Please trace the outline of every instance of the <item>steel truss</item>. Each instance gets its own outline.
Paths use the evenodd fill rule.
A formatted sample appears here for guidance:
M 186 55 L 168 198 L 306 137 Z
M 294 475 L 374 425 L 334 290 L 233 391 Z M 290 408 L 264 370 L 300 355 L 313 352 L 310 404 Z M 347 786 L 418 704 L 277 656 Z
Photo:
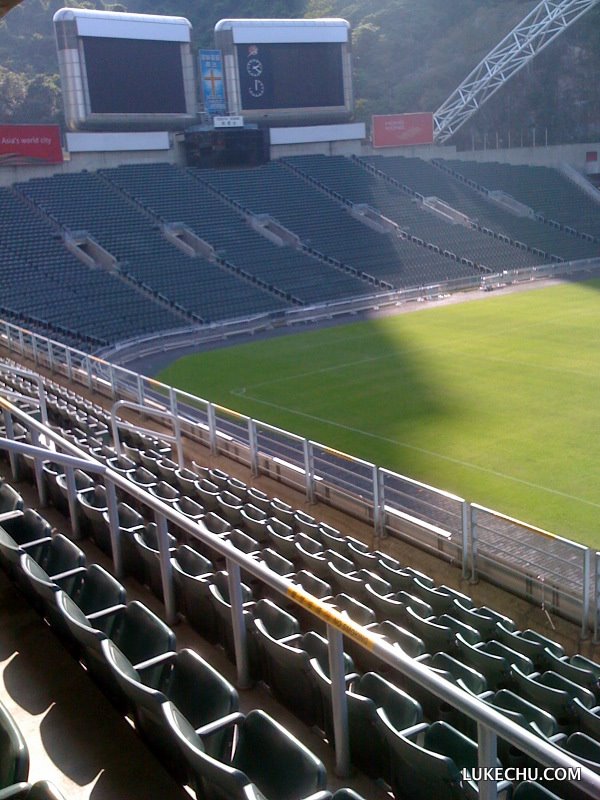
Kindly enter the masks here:
M 600 0 L 542 0 L 475 68 L 434 114 L 434 135 L 437 143 L 444 143 L 502 86 L 575 21 L 597 4 Z

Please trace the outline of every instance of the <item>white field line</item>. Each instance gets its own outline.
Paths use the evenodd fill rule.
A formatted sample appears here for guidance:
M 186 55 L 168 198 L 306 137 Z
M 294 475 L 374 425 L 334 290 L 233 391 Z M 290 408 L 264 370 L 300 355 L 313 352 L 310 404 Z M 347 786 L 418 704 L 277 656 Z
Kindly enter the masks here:
M 325 418 L 255 397 L 242 390 L 230 390 L 230 394 L 291 414 L 323 423 L 327 425 L 355 433 L 363 436 L 399 446 L 480 472 L 488 474 L 538 490 L 554 495 L 562 497 L 593 507 L 600 508 L 600 504 L 580 497 L 516 477 L 505 473 L 480 466 L 471 462 L 451 457 L 441 453 L 367 431 Z

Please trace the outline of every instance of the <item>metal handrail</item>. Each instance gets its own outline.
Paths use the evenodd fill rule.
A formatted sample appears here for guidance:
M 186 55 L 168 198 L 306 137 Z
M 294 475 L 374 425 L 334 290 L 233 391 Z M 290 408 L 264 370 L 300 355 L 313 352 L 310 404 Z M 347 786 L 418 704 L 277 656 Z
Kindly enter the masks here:
M 349 754 L 344 673 L 339 656 L 345 635 L 400 672 L 477 722 L 479 747 L 479 767 L 496 768 L 497 736 L 501 737 L 534 759 L 548 766 L 578 772 L 578 787 L 593 797 L 600 797 L 600 776 L 551 744 L 512 722 L 498 711 L 443 678 L 328 605 L 238 550 L 228 542 L 214 536 L 201 521 L 195 522 L 95 459 L 0 396 L 0 408 L 19 419 L 28 426 L 47 437 L 76 458 L 95 466 L 95 471 L 103 475 L 108 485 L 117 486 L 154 511 L 158 523 L 160 558 L 167 621 L 175 619 L 174 601 L 166 519 L 226 558 L 230 583 L 233 630 L 238 680 L 243 686 L 249 685 L 246 636 L 240 590 L 240 567 L 326 623 L 328 630 L 334 716 L 334 725 L 337 769 L 340 774 L 348 774 Z M 479 788 L 480 800 L 490 800 L 497 797 L 496 782 L 483 780 Z M 61 454 L 39 449 L 56 462 Z M 17 449 L 31 446 L 12 441 L 9 446 Z M 114 514 L 108 508 L 111 526 L 115 524 Z M 118 533 L 113 541 L 118 551 Z M 0 440 L 0 447 L 9 445 L 6 441 Z

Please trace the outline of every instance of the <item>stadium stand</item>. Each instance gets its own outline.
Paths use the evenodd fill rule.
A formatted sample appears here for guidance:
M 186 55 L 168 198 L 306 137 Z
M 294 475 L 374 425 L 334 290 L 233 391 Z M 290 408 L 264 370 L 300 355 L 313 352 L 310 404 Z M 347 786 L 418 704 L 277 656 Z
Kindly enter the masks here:
M 517 165 L 501 164 L 497 162 L 475 162 L 452 160 L 443 160 L 443 164 L 449 167 L 456 173 L 476 182 L 491 191 L 500 190 L 512 196 L 529 206 L 546 220 L 554 220 L 580 234 L 587 234 L 600 240 L 599 204 L 586 194 L 558 170 L 541 166 Z
M 211 321 L 279 309 L 288 305 L 285 301 L 266 290 L 253 285 L 242 277 L 202 258 L 187 256 L 166 240 L 157 229 L 152 220 L 97 174 L 81 173 L 33 180 L 15 187 L 45 214 L 72 231 L 86 231 L 104 248 L 116 258 L 123 271 L 177 307 L 195 315 L 198 321 Z
M 170 165 L 134 165 L 103 172 L 105 176 L 165 222 L 180 222 L 186 224 L 202 239 L 211 245 L 218 254 L 239 269 L 288 296 L 293 297 L 303 303 L 319 302 L 370 293 L 374 290 L 368 283 L 307 255 L 291 246 L 279 247 L 252 229 L 238 212 L 223 202 L 214 192 L 210 192 L 190 174 Z
M 0 512 L 12 511 L 11 520 L 0 523 L 0 564 L 9 552 L 12 576 L 20 585 L 39 583 L 31 596 L 42 614 L 64 634 L 65 625 L 78 644 L 78 655 L 123 713 L 131 710 L 140 734 L 161 752 L 181 753 L 172 763 L 179 776 L 188 764 L 184 780 L 196 788 L 197 796 L 239 795 L 234 787 L 256 784 L 265 797 L 332 797 L 326 790 L 322 764 L 276 723 L 254 712 L 238 715 L 233 692 L 225 689 L 230 702 L 217 712 L 222 723 L 197 722 L 198 705 L 185 688 L 198 669 L 214 678 L 214 672 L 183 649 L 175 656 L 175 637 L 164 623 L 137 601 L 125 602 L 124 588 L 112 583 L 109 593 L 85 590 L 97 580 L 80 547 L 49 528 L 39 516 L 33 528 L 18 492 L 2 483 Z M 357 558 L 356 540 L 273 498 L 270 502 L 271 526 L 276 521 L 288 530 L 281 555 L 298 571 L 290 580 L 317 593 L 320 580 L 323 598 L 360 624 L 386 624 L 386 636 L 403 647 L 411 639 L 419 645 L 417 659 L 442 676 L 598 771 L 600 766 L 598 727 L 600 665 L 577 654 L 568 656 L 559 643 L 534 630 L 518 630 L 514 621 L 485 606 L 476 607 L 469 595 L 444 586 L 379 551 L 361 550 L 363 567 Z M 441 797 L 469 797 L 476 789 L 459 772 L 479 764 L 472 721 L 438 701 L 432 693 L 395 673 L 383 679 L 372 673 L 361 673 L 348 653 L 343 661 L 348 685 L 356 766 L 364 769 L 365 757 L 358 743 L 366 719 L 372 721 L 380 758 L 369 760 L 374 777 L 389 784 L 396 800 L 404 800 L 408 781 L 418 797 L 434 792 Z M 261 580 L 246 588 L 244 609 L 255 678 L 269 685 L 273 694 L 331 742 L 332 728 L 326 641 L 314 628 L 315 619 L 277 597 L 264 600 Z M 173 555 L 188 586 L 178 596 L 178 611 L 186 616 L 196 604 L 213 612 L 215 638 L 231 658 L 232 651 L 222 627 L 232 623 L 221 611 L 227 585 L 218 556 L 211 562 L 180 537 Z M 240 542 L 252 542 L 251 556 L 266 562 L 278 539 L 268 535 L 256 540 L 245 520 L 257 521 L 249 486 L 222 471 L 191 464 L 185 468 L 190 500 L 189 518 L 198 518 L 205 474 L 216 478 L 216 496 L 232 509 L 235 496 L 247 514 L 236 517 Z M 56 430 L 72 430 L 74 414 L 78 414 L 77 442 L 82 449 L 98 448 L 94 435 L 106 420 L 105 412 L 46 378 L 49 417 Z M 159 438 L 136 439 L 135 431 L 125 431 L 132 466 L 126 473 L 134 480 L 136 462 L 144 463 L 156 489 L 163 478 L 176 492 L 180 477 L 169 467 L 168 444 Z M 238 726 L 238 749 L 231 750 L 227 735 L 209 757 L 202 737 L 209 731 L 224 730 L 225 722 Z M 34 398 L 38 387 L 33 382 L 0 369 L 0 385 Z M 267 746 L 282 752 L 282 763 L 270 765 L 262 754 Z M 235 542 L 230 524 L 222 520 L 221 532 L 214 535 Z M 139 530 L 151 531 L 154 524 L 141 508 Z M 131 509 L 121 503 L 122 525 L 132 525 Z M 151 573 L 141 569 L 136 577 L 153 589 Z M 60 479 L 59 471 L 47 471 L 48 488 Z M 93 488 L 89 483 L 77 492 L 80 502 Z M 111 439 L 103 437 L 104 455 L 110 459 Z M 351 580 L 352 599 L 333 592 L 347 588 Z M 512 785 L 502 781 L 497 788 L 509 796 Z M 309 566 L 318 568 L 321 579 L 306 571 Z M 232 785 L 230 768 L 240 771 Z M 591 719 L 583 734 L 583 719 Z M 97 603 L 108 603 L 103 613 Z M 500 743 L 500 754 L 510 752 Z M 282 765 L 291 757 L 290 770 Z
M 202 180 L 253 213 L 268 213 L 299 235 L 303 242 L 321 253 L 397 287 L 419 286 L 477 273 L 474 269 L 447 258 L 437 252 L 395 235 L 374 230 L 351 216 L 349 204 L 343 197 L 335 198 L 320 190 L 296 174 L 282 163 L 273 162 L 252 170 L 198 170 L 194 173 Z
M 563 260 L 574 260 L 597 257 L 598 245 L 567 233 L 535 219 L 518 216 L 491 202 L 482 193 L 458 180 L 434 164 L 418 158 L 370 156 L 363 160 L 386 175 L 424 196 L 437 196 L 475 221 L 482 227 L 507 237 L 514 242 L 520 242 L 538 252 L 544 252 Z
M 95 345 L 184 326 L 185 320 L 140 293 L 114 275 L 100 269 L 88 268 L 66 250 L 56 229 L 32 210 L 30 206 L 8 189 L 0 189 L 0 254 L 3 277 L 0 287 L 0 305 L 7 309 L 14 318 L 22 322 L 38 321 L 38 326 L 47 326 L 63 339 Z
M 488 236 L 474 228 L 444 220 L 438 215 L 422 206 L 415 198 L 379 177 L 362 169 L 360 161 L 341 157 L 329 157 L 318 155 L 289 158 L 286 162 L 302 173 L 319 182 L 324 187 L 336 192 L 354 203 L 366 203 L 397 223 L 403 230 L 437 246 L 441 251 L 449 250 L 482 266 L 499 270 L 540 264 L 540 257 Z

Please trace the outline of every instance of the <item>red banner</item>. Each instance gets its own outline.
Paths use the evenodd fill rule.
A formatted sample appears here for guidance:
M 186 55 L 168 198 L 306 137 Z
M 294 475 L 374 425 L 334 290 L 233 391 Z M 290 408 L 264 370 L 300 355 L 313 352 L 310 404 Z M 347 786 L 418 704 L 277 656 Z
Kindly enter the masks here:
M 377 148 L 433 144 L 433 114 L 424 112 L 389 115 L 373 115 L 372 120 L 372 145 Z
M 60 127 L 56 125 L 0 125 L 0 165 L 8 166 L 21 165 L 29 165 L 41 163 L 61 163 L 63 158 Z

